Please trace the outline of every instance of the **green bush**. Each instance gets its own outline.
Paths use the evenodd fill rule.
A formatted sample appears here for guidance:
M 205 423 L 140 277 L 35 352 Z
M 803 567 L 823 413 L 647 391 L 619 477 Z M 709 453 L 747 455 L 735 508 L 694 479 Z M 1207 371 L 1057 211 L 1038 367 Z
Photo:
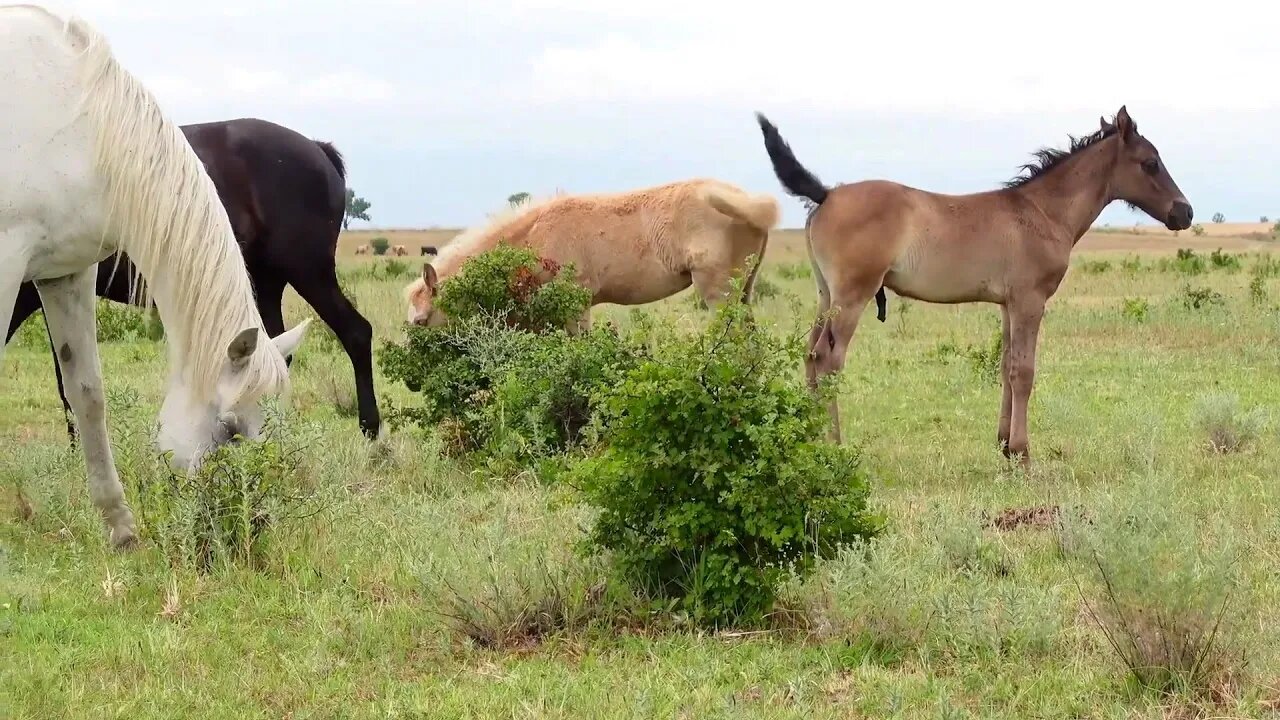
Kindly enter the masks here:
M 1194 224 L 1191 228 L 1192 234 L 1197 237 L 1204 236 L 1206 232 L 1202 225 L 1198 224 Z
M 802 342 L 779 340 L 752 322 L 748 306 L 730 302 L 719 307 L 711 324 L 694 338 L 657 331 L 653 357 L 630 370 L 622 381 L 601 387 L 600 423 L 603 428 L 603 451 L 578 462 L 569 475 L 599 513 L 588 543 L 593 550 L 611 556 L 620 579 L 638 586 L 642 593 L 667 601 L 700 625 L 755 624 L 771 611 L 781 584 L 789 577 L 804 576 L 818 558 L 829 556 L 845 543 L 870 537 L 878 532 L 880 519 L 867 510 L 868 485 L 857 450 L 824 441 L 828 420 L 821 394 L 810 393 L 796 372 L 803 354 Z
M 1138 322 L 1145 322 L 1149 315 L 1150 309 L 1150 303 L 1144 298 L 1139 297 L 1137 298 L 1126 298 L 1123 300 L 1122 313 L 1125 317 L 1132 319 Z
M 1223 253 L 1220 248 L 1213 251 L 1210 256 L 1211 265 L 1216 269 L 1224 269 L 1232 271 L 1241 269 L 1241 262 L 1238 255 L 1227 253 Z
M 538 259 L 532 251 L 503 246 L 469 260 L 456 276 L 442 282 L 436 301 L 451 321 L 439 327 L 412 327 L 404 344 L 385 343 L 378 358 L 388 377 L 423 395 L 423 406 L 394 411 L 392 419 L 440 429 L 446 436 L 447 445 L 456 452 L 480 451 L 489 458 L 518 462 L 543 459 L 577 446 L 593 412 L 592 394 L 600 385 L 615 382 L 639 357 L 639 349 L 612 327 L 599 327 L 571 336 L 563 327 L 581 318 L 590 305 L 590 293 L 574 282 L 572 268 L 560 268 Z
M 390 241 L 385 237 L 380 236 L 372 239 L 370 245 L 374 255 L 379 256 L 384 256 L 390 247 Z
M 1184 287 L 1182 300 L 1184 307 L 1190 310 L 1198 310 L 1215 306 L 1225 306 L 1225 296 L 1207 287 L 1192 287 L 1188 285 Z
M 1111 266 L 1110 262 L 1106 260 L 1085 260 L 1081 262 L 1081 270 L 1087 274 L 1103 274 L 1110 270 Z
M 148 322 L 145 312 L 134 306 L 117 303 L 99 298 L 96 305 L 97 337 L 98 343 L 111 342 L 132 342 L 149 337 Z

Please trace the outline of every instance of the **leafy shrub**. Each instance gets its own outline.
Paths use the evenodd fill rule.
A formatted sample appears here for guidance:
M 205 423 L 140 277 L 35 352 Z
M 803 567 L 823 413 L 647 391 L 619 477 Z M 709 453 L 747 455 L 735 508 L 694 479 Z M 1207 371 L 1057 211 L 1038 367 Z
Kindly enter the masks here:
M 1198 224 L 1193 224 L 1191 228 L 1192 234 L 1197 237 L 1204 236 L 1206 232 L 1202 225 Z
M 1186 285 L 1183 291 L 1183 304 L 1187 309 L 1198 310 L 1214 306 L 1225 306 L 1225 299 L 1223 295 L 1207 287 L 1193 287 Z
M 19 328 L 11 340 L 12 344 L 18 347 L 29 348 L 43 347 L 48 348 L 50 341 L 47 332 L 47 326 L 41 309 L 28 318 Z
M 384 271 L 384 277 L 390 279 L 397 279 L 409 277 L 416 275 L 407 262 L 395 259 L 390 259 L 385 262 Z
M 981 378 L 987 381 L 999 384 L 1001 380 L 1002 357 L 1003 351 L 1003 331 L 1001 327 L 997 326 L 986 346 L 970 346 L 966 352 L 975 373 Z
M 1271 232 L 1274 237 L 1280 237 L 1280 221 L 1277 222 L 1272 228 Z
M 1220 248 L 1213 251 L 1210 256 L 1211 265 L 1216 269 L 1237 270 L 1241 268 L 1241 263 L 1238 255 L 1227 253 L 1223 253 Z
M 1217 394 L 1200 397 L 1194 410 L 1194 423 L 1199 433 L 1206 438 L 1208 448 L 1213 452 L 1221 454 L 1239 452 L 1258 439 L 1265 424 L 1266 416 L 1259 407 L 1244 412 L 1239 405 L 1239 400 L 1235 395 Z
M 377 256 L 384 256 L 390 247 L 390 241 L 385 237 L 380 236 L 372 239 L 370 244 L 373 254 Z
M 782 279 L 786 280 L 807 279 L 812 277 L 812 268 L 810 263 L 803 261 L 780 265 L 777 270 L 778 274 Z
M 1259 306 L 1265 305 L 1268 299 L 1268 295 L 1266 285 L 1266 276 L 1260 273 L 1255 269 L 1249 285 L 1250 298 L 1254 305 Z
M 267 430 L 272 439 L 223 445 L 208 456 L 196 473 L 175 472 L 165 464 L 156 464 L 153 474 L 143 473 L 138 484 L 143 531 L 152 537 L 175 567 L 190 567 L 205 573 L 220 563 L 243 563 L 254 567 L 262 563 L 268 530 L 280 524 L 312 515 L 321 508 L 320 495 L 308 483 L 301 463 L 308 444 L 291 440 L 274 413 L 270 413 Z
M 1145 322 L 1149 315 L 1150 305 L 1148 301 L 1144 298 L 1125 298 L 1123 301 L 1122 313 L 1124 317 L 1132 319 L 1138 322 Z
M 757 276 L 754 284 L 753 295 L 753 299 L 760 300 L 776 297 L 780 291 L 778 286 L 768 278 L 762 274 Z
M 1104 260 L 1084 260 L 1081 264 L 1081 270 L 1087 274 L 1102 274 L 1108 271 L 1111 266 L 1111 262 Z
M 387 375 L 423 396 L 423 406 L 396 410 L 392 419 L 441 429 L 454 452 L 482 451 L 488 458 L 520 462 L 553 456 L 578 445 L 594 409 L 592 395 L 600 385 L 615 382 L 636 360 L 641 350 L 615 329 L 605 326 L 570 336 L 562 327 L 583 316 L 590 304 L 590 293 L 573 281 L 572 268 L 557 268 L 538 259 L 532 251 L 504 246 L 470 259 L 457 275 L 443 282 L 436 300 L 451 321 L 439 327 L 410 327 L 404 344 L 385 343 L 378 358 Z M 548 268 L 557 274 L 544 281 Z
M 98 342 L 133 342 L 149 338 L 148 319 L 145 312 L 139 308 L 131 305 L 123 304 L 99 298 L 96 305 L 97 335 Z
M 1136 274 L 1142 271 L 1144 267 L 1142 259 L 1135 255 L 1129 255 L 1121 263 L 1121 268 L 1126 272 L 1130 274 Z
M 1207 269 L 1203 256 L 1197 255 L 1192 249 L 1180 248 L 1171 263 L 1168 258 L 1163 258 L 1161 264 L 1163 269 L 1169 269 L 1183 274 L 1194 275 L 1204 273 Z
M 783 580 L 807 573 L 817 558 L 829 556 L 845 543 L 876 534 L 880 521 L 866 509 L 868 486 L 856 449 L 824 442 L 828 419 L 821 397 L 808 391 L 795 371 L 803 352 L 802 342 L 779 340 L 753 322 L 746 305 L 731 303 L 720 306 L 708 328 L 692 338 L 657 332 L 653 358 L 628 371 L 621 382 L 602 387 L 600 417 L 605 442 L 601 454 L 580 461 L 570 472 L 590 503 L 601 510 L 589 542 L 596 551 L 611 554 L 620 577 L 639 586 L 646 595 L 667 599 L 699 625 L 759 622 L 772 608 Z

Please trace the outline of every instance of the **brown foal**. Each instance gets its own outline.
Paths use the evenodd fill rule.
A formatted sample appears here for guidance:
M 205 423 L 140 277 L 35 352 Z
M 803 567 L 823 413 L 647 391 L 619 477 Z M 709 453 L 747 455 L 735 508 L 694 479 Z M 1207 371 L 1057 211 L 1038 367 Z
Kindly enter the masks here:
M 828 188 L 800 163 L 772 123 L 756 114 L 776 176 L 789 193 L 813 202 L 806 224 L 807 244 L 819 295 L 819 316 L 811 332 L 806 368 L 810 385 L 841 369 L 864 307 L 882 285 L 903 296 L 933 303 L 987 302 L 1001 305 L 1003 317 L 1002 400 L 998 440 L 1006 456 L 1028 460 L 1027 406 L 1033 386 L 1037 341 L 1046 302 L 1056 291 L 1067 270 L 1072 249 L 1108 204 L 1120 199 L 1176 231 L 1191 226 L 1192 208 L 1170 175 L 1154 145 L 1140 134 L 1124 106 L 1110 122 L 1103 118 L 1098 132 L 1072 140 L 1067 150 L 1041 149 L 1021 175 L 999 190 L 964 195 L 943 195 L 877 179 Z M 840 441 L 839 407 L 831 401 L 832 437 Z

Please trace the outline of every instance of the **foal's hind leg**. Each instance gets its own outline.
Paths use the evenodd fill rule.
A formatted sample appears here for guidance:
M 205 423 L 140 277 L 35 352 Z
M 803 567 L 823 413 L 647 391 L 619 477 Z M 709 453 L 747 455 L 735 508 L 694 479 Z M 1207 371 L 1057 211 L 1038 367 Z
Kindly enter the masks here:
M 825 342 L 829 352 L 815 361 L 815 371 L 818 378 L 837 373 L 844 368 L 849 346 L 858 326 L 863 311 L 879 286 L 880 277 L 850 282 L 842 286 L 832 299 L 832 306 L 839 310 L 825 325 L 825 337 L 819 338 L 818 347 Z M 831 439 L 837 443 L 842 442 L 838 397 L 834 392 L 828 404 L 831 418 Z
M 95 298 L 94 285 L 96 266 L 92 266 L 75 274 L 54 280 L 38 281 L 38 285 L 50 334 L 57 348 L 57 359 L 69 387 L 68 399 L 75 415 L 87 468 L 90 497 L 103 516 L 110 531 L 110 540 L 115 547 L 125 547 L 134 543 L 136 531 L 132 514 L 124 498 L 124 490 L 117 474 L 107 432 L 105 404 L 96 338 Z

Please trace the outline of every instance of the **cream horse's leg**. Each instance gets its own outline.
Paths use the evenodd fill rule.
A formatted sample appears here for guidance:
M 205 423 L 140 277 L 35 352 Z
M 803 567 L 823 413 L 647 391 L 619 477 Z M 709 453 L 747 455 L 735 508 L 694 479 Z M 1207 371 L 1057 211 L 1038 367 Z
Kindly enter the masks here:
M 96 340 L 95 294 L 96 264 L 64 278 L 37 282 L 50 334 L 56 348 L 56 357 L 65 380 L 66 393 L 80 431 L 81 443 L 86 463 L 90 497 L 103 516 L 109 530 L 111 543 L 118 549 L 132 545 L 135 539 L 134 518 L 124 498 L 124 490 L 117 473 L 108 436 L 101 369 Z

